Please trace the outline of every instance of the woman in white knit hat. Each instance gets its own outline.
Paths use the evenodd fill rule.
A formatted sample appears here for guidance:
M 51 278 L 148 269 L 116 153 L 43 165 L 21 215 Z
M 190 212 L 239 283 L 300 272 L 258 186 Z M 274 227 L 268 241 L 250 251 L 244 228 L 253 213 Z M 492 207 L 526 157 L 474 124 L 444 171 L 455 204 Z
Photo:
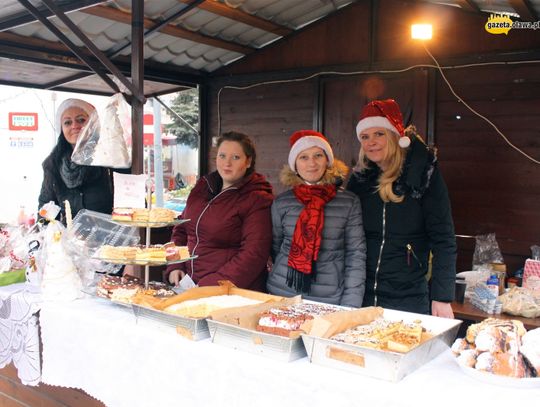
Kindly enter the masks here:
M 56 111 L 56 127 L 60 132 L 57 143 L 50 154 L 43 162 L 44 177 L 40 194 L 38 199 L 40 208 L 45 204 L 51 201 L 63 208 L 59 218 L 64 219 L 64 201 L 69 200 L 73 216 L 83 208 L 109 214 L 112 212 L 113 196 L 112 178 L 109 169 L 101 167 L 95 167 L 76 165 L 71 159 L 72 152 L 81 131 L 89 119 L 91 114 L 95 112 L 94 106 L 84 100 L 71 98 L 62 102 Z
M 448 192 L 438 167 L 435 152 L 424 144 L 412 125 L 405 130 L 400 109 L 394 99 L 372 101 L 363 108 L 356 130 L 360 145 L 359 165 L 349 181 L 347 188 L 361 198 L 367 244 L 367 274 L 364 306 L 373 305 L 452 318 L 453 314 L 450 303 L 454 298 L 456 251 L 456 245 Z M 432 254 L 432 273 L 429 281 L 428 270 L 430 254 Z
M 361 307 L 364 292 L 365 270 L 365 241 L 362 225 L 362 219 L 359 199 L 352 193 L 342 190 L 340 186 L 347 174 L 348 169 L 344 163 L 334 158 L 332 149 L 326 138 L 321 133 L 311 130 L 303 130 L 294 133 L 290 139 L 291 148 L 288 159 L 288 165 L 283 168 L 280 179 L 283 184 L 291 188 L 277 197 L 272 205 L 272 222 L 273 234 L 272 249 L 273 267 L 267 281 L 267 288 L 270 293 L 283 296 L 292 296 L 300 293 L 304 298 L 316 301 L 356 307 Z

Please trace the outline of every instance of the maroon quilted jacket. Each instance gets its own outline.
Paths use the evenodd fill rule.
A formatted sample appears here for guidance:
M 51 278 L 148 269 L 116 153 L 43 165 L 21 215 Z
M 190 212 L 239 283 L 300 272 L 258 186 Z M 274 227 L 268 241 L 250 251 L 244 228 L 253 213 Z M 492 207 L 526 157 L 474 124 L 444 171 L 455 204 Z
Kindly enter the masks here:
M 264 291 L 266 277 L 266 265 L 270 254 L 272 239 L 271 215 L 270 210 L 273 199 L 272 187 L 261 174 L 253 173 L 226 190 L 221 191 L 222 179 L 216 171 L 200 179 L 190 194 L 182 217 L 191 221 L 174 226 L 171 240 L 178 245 L 188 245 L 191 255 L 198 255 L 197 259 L 183 263 L 169 266 L 166 275 L 175 269 L 180 269 L 191 276 L 199 286 L 217 285 L 219 280 L 230 280 L 238 287 Z

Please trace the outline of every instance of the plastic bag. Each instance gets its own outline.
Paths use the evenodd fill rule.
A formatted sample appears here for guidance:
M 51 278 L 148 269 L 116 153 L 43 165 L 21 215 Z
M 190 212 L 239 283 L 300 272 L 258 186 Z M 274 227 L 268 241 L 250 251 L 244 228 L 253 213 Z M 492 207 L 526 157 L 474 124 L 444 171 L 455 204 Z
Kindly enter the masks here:
M 540 295 L 536 294 L 532 291 L 525 288 L 515 287 L 499 297 L 503 304 L 503 312 L 513 315 L 526 317 L 527 318 L 535 318 L 540 316 Z
M 25 267 L 28 259 L 25 236 L 26 228 L 25 226 L 8 226 L 0 229 L 0 273 L 21 269 Z
M 117 93 L 110 98 L 106 106 L 99 114 L 96 110 L 91 114 L 89 119 L 79 136 L 71 158 L 73 162 L 80 165 L 97 166 L 116 168 L 131 168 L 131 147 L 132 143 L 131 134 L 131 109 L 121 93 Z
M 495 233 L 484 235 L 480 235 L 476 236 L 476 243 L 474 252 L 473 256 L 473 260 L 472 269 L 475 270 L 482 268 L 492 263 L 504 263 L 502 255 L 498 244 L 496 240 Z
M 42 297 L 44 301 L 70 301 L 83 297 L 81 279 L 78 274 L 77 269 L 71 257 L 66 251 L 64 246 L 65 236 L 65 228 L 62 223 L 55 221 L 51 221 L 47 226 L 44 233 L 43 242 L 43 246 L 39 258 L 36 258 L 38 266 L 43 270 L 43 274 L 41 283 Z
M 42 281 L 43 269 L 38 266 L 36 259 L 40 254 L 43 243 L 44 227 L 39 221 L 30 231 L 26 238 L 28 254 L 28 261 L 25 272 L 26 280 L 29 285 L 40 286 Z
M 120 270 L 121 265 L 104 262 L 96 258 L 98 252 L 103 245 L 120 246 L 136 246 L 140 240 L 138 229 L 128 226 L 118 224 L 112 221 L 110 216 L 90 210 L 82 209 L 73 220 L 72 226 L 67 230 L 65 242 L 66 251 L 70 255 L 77 266 L 85 289 L 91 287 L 96 273 L 103 273 L 114 274 Z
M 534 246 L 531 246 L 531 259 L 536 260 L 540 260 L 540 246 L 536 245 L 532 245 Z

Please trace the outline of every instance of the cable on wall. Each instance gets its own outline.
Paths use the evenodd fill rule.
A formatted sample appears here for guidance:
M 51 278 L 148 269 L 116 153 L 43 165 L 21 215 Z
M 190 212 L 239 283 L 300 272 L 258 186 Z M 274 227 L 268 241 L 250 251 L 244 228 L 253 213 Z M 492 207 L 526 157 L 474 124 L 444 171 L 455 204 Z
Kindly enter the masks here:
M 500 130 L 494 123 L 471 107 L 466 101 L 455 92 L 452 86 L 446 77 L 441 67 L 436 59 L 431 53 L 426 46 L 424 42 L 422 42 L 423 47 L 427 53 L 433 60 L 443 79 L 447 85 L 452 94 L 457 98 L 458 102 L 462 103 L 466 107 L 474 114 L 482 119 L 490 125 L 501 137 L 509 146 L 525 157 L 531 161 L 536 164 L 540 164 L 540 161 L 535 159 L 523 151 L 512 143 Z
M 345 72 L 333 71 L 324 71 L 315 73 L 305 77 L 289 79 L 266 81 L 256 83 L 244 86 L 234 86 L 228 85 L 220 88 L 217 95 L 217 135 L 221 134 L 221 94 L 224 89 L 245 90 L 260 86 L 266 85 L 306 81 L 323 75 L 334 76 L 348 76 L 364 74 L 384 74 L 401 73 L 420 68 L 437 68 L 451 92 L 455 96 L 459 102 L 464 104 L 471 112 L 488 123 L 507 144 L 535 164 L 540 164 L 540 161 L 535 159 L 510 142 L 508 138 L 502 133 L 494 123 L 468 105 L 463 98 L 457 94 L 444 74 L 443 70 L 450 69 L 460 69 L 483 66 L 500 65 L 515 65 L 536 63 L 540 63 L 540 60 L 507 62 L 503 61 L 489 62 L 448 66 L 441 66 L 423 43 L 424 48 L 435 64 L 417 64 L 401 69 L 394 70 L 362 71 Z

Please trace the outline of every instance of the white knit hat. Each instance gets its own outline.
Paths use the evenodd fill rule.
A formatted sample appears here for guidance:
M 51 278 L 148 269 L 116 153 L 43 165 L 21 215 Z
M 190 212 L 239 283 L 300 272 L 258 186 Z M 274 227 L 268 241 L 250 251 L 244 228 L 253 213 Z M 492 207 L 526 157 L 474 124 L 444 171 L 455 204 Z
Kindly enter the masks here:
M 301 130 L 292 134 L 290 138 L 290 144 L 291 148 L 289 153 L 288 164 L 292 171 L 296 171 L 295 164 L 297 156 L 303 151 L 312 147 L 318 147 L 324 150 L 328 159 L 328 166 L 330 167 L 334 161 L 334 157 L 332 149 L 326 138 L 322 133 L 312 130 Z
M 57 131 L 61 131 L 61 119 L 63 114 L 67 109 L 75 107 L 83 110 L 89 116 L 96 110 L 93 105 L 85 101 L 80 99 L 71 98 L 63 101 L 59 106 L 56 111 L 55 122 L 55 127 Z

